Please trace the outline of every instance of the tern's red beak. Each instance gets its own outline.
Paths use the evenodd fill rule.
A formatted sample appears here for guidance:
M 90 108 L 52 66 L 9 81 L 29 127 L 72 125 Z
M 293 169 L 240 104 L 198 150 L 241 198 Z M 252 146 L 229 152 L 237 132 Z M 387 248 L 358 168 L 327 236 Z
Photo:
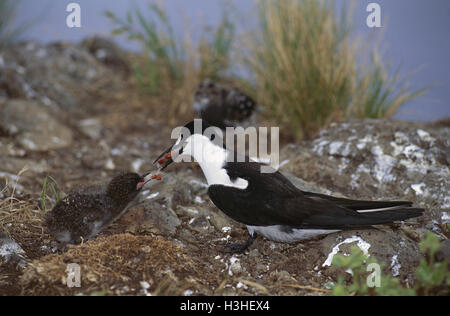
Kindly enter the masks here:
M 172 149 L 173 145 L 166 150 L 155 160 L 154 164 L 156 164 L 159 169 L 162 170 L 163 170 L 173 162 L 172 155 Z

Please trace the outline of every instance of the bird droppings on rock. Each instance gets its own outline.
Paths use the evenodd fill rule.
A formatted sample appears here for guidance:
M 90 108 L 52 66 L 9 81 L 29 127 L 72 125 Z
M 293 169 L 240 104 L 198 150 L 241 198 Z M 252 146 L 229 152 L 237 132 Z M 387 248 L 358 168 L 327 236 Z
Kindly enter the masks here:
M 358 236 L 353 236 L 349 238 L 348 238 L 334 246 L 330 253 L 328 254 L 327 258 L 323 264 L 322 263 L 322 267 L 331 266 L 331 264 L 335 255 L 340 251 L 340 246 L 346 244 L 357 243 L 357 245 L 364 254 L 368 256 L 369 254 L 368 250 L 371 246 L 371 245 Z
M 233 256 L 229 259 L 229 263 L 227 263 L 228 271 L 228 275 L 231 276 L 238 274 L 242 272 L 242 268 L 240 263 L 240 259 L 234 256 Z
M 441 220 L 442 224 L 446 224 L 450 223 L 450 213 L 448 212 L 442 212 L 442 215 Z
M 423 183 L 416 184 L 412 184 L 411 187 L 413 189 L 416 194 L 417 195 L 421 195 L 425 194 L 424 187 L 425 189 L 425 183 L 421 182 Z
M 378 181 L 380 183 L 391 182 L 395 182 L 396 178 L 391 172 L 393 168 L 397 162 L 396 159 L 389 155 L 385 154 L 380 146 L 374 146 L 370 149 L 376 164 L 373 170 L 374 176 Z
M 112 158 L 108 158 L 105 164 L 105 169 L 110 170 L 115 170 L 116 168 L 115 164 Z
M 400 275 L 401 264 L 398 261 L 398 255 L 393 255 L 391 260 L 390 267 L 392 272 L 392 276 L 397 277 Z
M 427 132 L 421 129 L 419 129 L 418 128 L 417 133 L 422 140 L 426 142 L 428 142 L 432 144 L 436 139 L 433 137 L 431 137 L 430 133 Z
M 341 148 L 344 143 L 339 141 L 337 141 L 329 144 L 329 153 L 330 155 L 334 155 L 337 154 L 338 150 Z

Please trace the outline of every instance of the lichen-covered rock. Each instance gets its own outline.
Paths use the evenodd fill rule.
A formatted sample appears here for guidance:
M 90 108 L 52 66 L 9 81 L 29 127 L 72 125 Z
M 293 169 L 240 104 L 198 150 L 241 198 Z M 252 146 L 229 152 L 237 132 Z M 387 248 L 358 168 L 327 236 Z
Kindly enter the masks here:
M 347 249 L 340 249 L 340 252 L 349 253 L 349 246 L 361 244 L 357 240 L 361 240 L 368 246 L 367 253 L 374 256 L 381 262 L 385 262 L 393 276 L 401 276 L 405 279 L 422 258 L 417 243 L 429 229 L 444 236 L 446 232 L 445 224 L 448 219 L 448 211 L 450 207 L 450 141 L 450 128 L 443 126 L 438 127 L 419 123 L 407 123 L 384 121 L 367 120 L 337 124 L 333 124 L 328 128 L 321 131 L 317 139 L 297 145 L 286 146 L 281 152 L 281 160 L 289 160 L 280 171 L 290 172 L 299 177 L 328 189 L 328 194 L 341 195 L 353 198 L 380 200 L 410 200 L 417 206 L 425 208 L 424 217 L 410 220 L 391 229 L 370 229 L 342 232 L 329 235 L 320 241 L 322 251 L 327 257 L 338 244 L 349 242 Z
M 9 270 L 23 270 L 26 266 L 27 262 L 25 257 L 25 253 L 18 243 L 13 240 L 7 233 L 0 229 L 0 274 L 4 273 Z
M 442 224 L 445 211 L 450 209 L 450 141 L 450 127 L 435 127 L 421 124 L 368 120 L 338 124 L 334 124 L 329 128 L 321 131 L 319 137 L 311 142 L 288 146 L 282 150 L 282 159 L 289 159 L 289 163 L 281 170 L 288 170 L 300 178 L 314 182 L 331 190 L 353 198 L 384 199 L 400 199 L 413 201 L 416 205 L 427 208 L 426 217 L 436 224 Z
M 422 256 L 418 248 L 417 243 L 399 230 L 387 230 L 368 229 L 364 230 L 356 230 L 338 233 L 329 235 L 321 241 L 321 251 L 326 255 L 326 259 L 319 268 L 326 268 L 332 262 L 335 248 L 340 253 L 349 254 L 351 246 L 357 246 L 369 256 L 375 256 L 378 262 L 384 262 L 393 277 L 397 277 L 401 276 L 403 279 L 407 278 L 413 267 L 417 266 Z M 335 246 L 340 245 L 338 250 Z

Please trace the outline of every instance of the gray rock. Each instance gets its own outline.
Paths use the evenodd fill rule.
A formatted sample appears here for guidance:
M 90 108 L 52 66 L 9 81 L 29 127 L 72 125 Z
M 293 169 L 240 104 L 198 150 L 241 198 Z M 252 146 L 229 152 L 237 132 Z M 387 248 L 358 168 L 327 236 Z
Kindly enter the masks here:
M 282 149 L 280 161 L 289 160 L 279 171 L 289 173 L 315 184 L 309 187 L 289 177 L 300 189 L 353 198 L 380 200 L 410 200 L 417 206 L 426 208 L 423 217 L 410 220 L 391 229 L 381 226 L 376 229 L 369 229 L 340 232 L 329 235 L 318 242 L 326 259 L 335 246 L 351 237 L 359 238 L 369 245 L 368 253 L 386 264 L 392 275 L 404 277 L 415 269 L 422 256 L 416 243 L 430 230 L 445 235 L 442 224 L 447 220 L 450 207 L 450 171 L 449 167 L 450 147 L 450 129 L 445 126 L 435 126 L 418 123 L 406 123 L 386 121 L 367 120 L 338 124 L 333 124 L 328 128 L 321 131 L 317 139 L 296 145 L 288 145 Z M 348 253 L 351 245 L 342 245 L 341 251 Z M 325 192 L 316 190 L 321 188 L 326 188 Z
M 101 132 L 102 134 L 103 127 L 99 120 L 94 118 L 89 118 L 91 119 L 85 119 L 78 122 L 78 126 L 81 132 L 87 136 L 95 140 L 99 139 L 101 136 Z
M 62 148 L 69 146 L 72 142 L 72 134 L 71 130 L 60 123 L 46 110 L 44 106 L 32 101 L 22 100 L 10 100 L 0 105 L 0 124 L 10 131 L 15 131 L 12 134 L 18 144 L 28 151 L 45 151 Z
M 419 206 L 426 207 L 427 216 L 438 223 L 442 222 L 443 210 L 450 209 L 450 171 L 449 167 L 450 147 L 450 128 L 429 126 L 422 124 L 369 120 L 338 124 L 334 124 L 329 128 L 321 131 L 317 139 L 297 145 L 289 145 L 282 149 L 281 157 L 290 161 L 281 170 L 288 171 L 301 178 L 326 188 L 331 192 L 355 198 L 376 199 L 401 199 L 413 201 Z
M 171 236 L 171 235 L 175 234 L 177 228 L 181 223 L 176 214 L 172 209 L 165 207 L 164 202 L 160 200 L 152 201 L 151 200 L 144 203 L 145 217 L 144 223 L 146 222 L 159 230 L 162 234 Z
M 30 159 L 24 159 L 14 158 L 6 156 L 0 156 L 0 161 L 1 169 L 0 173 L 4 172 L 8 173 L 10 178 L 10 175 L 16 175 L 22 170 L 26 170 L 27 172 L 42 173 L 48 171 L 48 165 L 46 161 L 41 161 L 37 162 Z
M 10 45 L 3 50 L 0 56 L 4 62 L 0 66 L 0 95 L 9 98 L 22 98 L 39 102 L 55 110 L 62 109 L 70 113 L 83 114 L 88 110 L 92 110 L 93 106 L 97 107 L 102 105 L 93 105 L 86 101 L 92 92 L 98 93 L 100 89 L 106 87 L 112 91 L 117 91 L 117 85 L 122 83 L 114 78 L 118 77 L 114 68 L 110 69 L 98 61 L 89 51 L 74 44 L 64 43 L 57 43 L 46 45 L 42 45 L 35 42 L 25 42 Z
M 191 219 L 188 224 L 194 230 L 201 233 L 207 232 L 211 226 L 210 225 L 208 219 L 205 219 L 207 218 L 203 216 L 199 216 Z
M 375 229 L 367 229 L 363 230 L 357 230 L 341 232 L 329 235 L 320 241 L 321 250 L 325 255 L 326 259 L 330 258 L 333 248 L 344 241 L 349 242 L 341 245 L 338 253 L 343 254 L 349 254 L 351 246 L 358 245 L 362 251 L 366 250 L 369 256 L 374 256 L 379 262 L 383 262 L 387 264 L 392 276 L 400 276 L 405 277 L 413 268 L 417 266 L 422 256 L 418 248 L 417 243 L 401 233 L 397 231 L 383 231 Z M 352 240 L 356 241 L 350 242 Z
M 7 233 L 0 229 L 0 271 L 17 270 L 21 271 L 26 267 L 27 261 L 25 257 L 25 253 L 18 243 L 13 240 Z

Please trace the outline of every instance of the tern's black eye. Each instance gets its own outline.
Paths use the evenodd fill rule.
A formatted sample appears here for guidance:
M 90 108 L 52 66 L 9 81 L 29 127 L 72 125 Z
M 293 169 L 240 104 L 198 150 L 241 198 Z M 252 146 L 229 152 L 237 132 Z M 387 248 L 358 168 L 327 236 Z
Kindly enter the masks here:
M 215 136 L 213 133 L 210 137 L 210 139 L 212 142 L 215 138 Z

